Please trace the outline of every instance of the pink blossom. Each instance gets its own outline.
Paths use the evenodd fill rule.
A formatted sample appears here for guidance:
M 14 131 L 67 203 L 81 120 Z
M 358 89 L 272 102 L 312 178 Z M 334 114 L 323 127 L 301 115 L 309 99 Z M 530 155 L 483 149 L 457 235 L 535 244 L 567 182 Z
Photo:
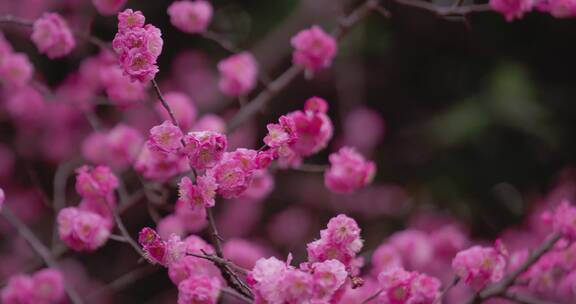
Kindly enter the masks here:
M 291 44 L 294 48 L 293 59 L 292 58 L 294 64 L 302 66 L 311 72 L 315 72 L 319 70 L 330 66 L 337 51 L 337 45 L 335 40 L 333 37 L 326 33 L 319 27 L 315 25 L 308 29 L 301 31 L 291 38 Z
M 500 14 L 504 15 L 505 19 L 509 22 L 513 21 L 514 19 L 518 19 L 523 18 L 524 14 L 532 10 L 534 2 L 529 0 L 490 0 L 489 4 L 492 9 Z
M 63 300 L 65 295 L 64 290 L 64 279 L 61 272 L 55 269 L 48 268 L 43 270 L 42 270 L 35 273 L 32 278 L 33 290 L 32 289 L 33 296 L 35 300 L 40 301 L 37 303 L 58 303 Z
M 313 279 L 311 274 L 295 269 L 288 269 L 285 273 L 282 282 L 280 286 L 280 291 L 285 302 L 288 303 L 305 303 L 311 300 L 313 293 Z
M 118 187 L 119 183 L 118 179 L 111 170 L 111 169 L 105 166 L 98 166 L 94 168 L 87 166 L 82 166 L 76 170 L 77 175 L 76 184 L 76 191 L 82 196 L 86 198 L 106 198 L 112 194 L 114 190 Z
M 189 204 L 184 201 L 179 199 L 176 203 L 175 210 L 175 215 L 179 218 L 181 223 L 183 224 L 186 231 L 195 233 L 201 231 L 205 227 L 207 223 L 206 216 L 206 208 L 196 208 L 192 209 Z
M 127 125 L 121 123 L 106 132 L 98 131 L 87 136 L 82 144 L 82 153 L 83 157 L 92 162 L 98 164 L 108 165 L 114 168 L 122 169 L 134 162 L 143 146 L 144 140 L 139 131 Z
M 184 32 L 189 33 L 200 33 L 205 31 L 209 24 L 212 18 L 213 10 L 212 6 L 209 2 L 202 0 L 192 1 L 185 0 L 181 1 L 174 1 L 168 8 L 168 14 L 170 17 L 170 21 L 175 27 Z
M 278 124 L 267 124 L 268 134 L 264 138 L 264 143 L 272 148 L 276 148 L 285 145 L 289 145 L 293 143 L 297 140 L 297 133 L 296 133 L 294 120 L 287 116 L 280 116 Z
M 399 251 L 393 246 L 386 243 L 383 243 L 375 250 L 371 258 L 372 271 L 377 274 L 384 271 L 395 268 L 403 267 L 402 257 Z
M 247 280 L 249 285 L 252 287 L 257 303 L 284 303 L 281 293 L 279 292 L 282 287 L 284 275 L 287 271 L 287 264 L 273 257 L 266 259 L 262 258 L 257 261 L 253 269 L 249 272 Z
M 140 11 L 134 12 L 128 9 L 118 15 L 119 22 L 118 31 L 112 43 L 113 49 L 117 53 L 120 65 L 124 73 L 130 77 L 133 81 L 147 82 L 153 79 L 158 71 L 158 67 L 156 64 L 157 59 L 161 52 L 163 44 L 160 30 L 151 24 L 144 25 L 145 20 Z
M 397 250 L 402 258 L 402 263 L 405 268 L 412 270 L 422 270 L 433 260 L 434 249 L 429 236 L 425 233 L 421 231 L 413 229 L 406 229 L 395 233 L 390 236 L 387 243 Z
M 339 260 L 328 260 L 326 261 L 312 264 L 312 269 L 314 285 L 314 290 L 315 298 L 328 298 L 344 285 L 348 276 L 348 273 L 345 266 Z
M 224 256 L 229 259 L 237 265 L 246 269 L 252 269 L 255 265 L 256 261 L 265 256 L 265 249 L 261 246 L 255 243 L 248 240 L 236 238 L 236 239 L 233 238 L 226 241 L 223 246 L 223 250 Z
M 179 186 L 179 198 L 191 208 L 193 209 L 202 208 L 209 208 L 214 206 L 215 202 L 214 198 L 216 193 L 217 185 L 213 177 L 209 175 L 204 175 L 202 176 L 197 176 L 196 181 L 196 185 L 193 184 L 189 177 L 185 176 L 180 180 Z
M 274 188 L 274 179 L 272 175 L 266 170 L 255 170 L 252 176 L 252 179 L 247 189 L 242 193 L 241 198 L 244 199 L 258 201 L 266 198 Z M 258 157 L 255 159 L 258 160 Z
M 183 258 L 187 251 L 187 245 L 178 235 L 171 235 L 166 239 L 162 239 L 155 230 L 145 227 L 140 231 L 138 240 L 144 251 L 146 256 L 150 263 L 157 263 L 167 267 L 173 263 L 177 262 Z
M 5 193 L 3 189 L 1 187 L 0 190 L 0 212 L 1 212 L 3 205 L 4 207 L 5 197 Z
M 208 169 L 216 165 L 222 158 L 227 146 L 227 139 L 225 135 L 211 131 L 200 131 L 196 132 L 190 132 L 184 136 L 184 140 L 185 146 L 184 151 L 189 158 L 191 167 L 200 170 Z
M 166 239 L 173 235 L 176 235 L 180 237 L 184 237 L 186 230 L 184 224 L 181 220 L 181 218 L 173 214 L 167 216 L 162 218 L 158 223 L 156 228 L 161 238 Z
M 332 218 L 329 222 L 327 229 L 322 230 L 320 233 L 321 238 L 308 244 L 307 249 L 309 262 L 321 262 L 332 259 L 340 260 L 351 272 L 354 258 L 363 246 L 363 241 L 360 237 L 360 229 L 355 221 L 345 215 L 342 214 Z
M 572 206 L 569 202 L 565 200 L 557 207 L 553 214 L 552 221 L 553 225 L 553 229 L 564 237 L 571 239 L 576 239 L 576 207 Z
M 332 191 L 338 193 L 351 193 L 361 187 L 365 186 L 372 181 L 376 169 L 374 163 L 366 160 L 352 148 L 348 147 L 343 147 L 336 153 L 331 154 L 329 158 L 331 166 L 324 174 L 324 179 L 326 187 Z
M 100 81 L 103 86 L 108 97 L 112 103 L 122 109 L 127 108 L 137 103 L 146 99 L 146 94 L 147 84 L 139 82 L 132 81 L 129 76 L 125 75 L 120 67 L 116 65 L 108 65 L 99 68 L 99 73 Z
M 100 14 L 107 16 L 113 15 L 115 14 L 126 4 L 127 0 L 92 0 L 93 5 L 94 5 Z
M 32 296 L 33 284 L 32 279 L 26 275 L 16 275 L 11 277 L 10 278 L 5 287 L 1 291 L 0 298 L 4 304 L 15 304 L 30 303 L 34 300 Z
M 183 154 L 177 153 L 165 153 L 153 150 L 148 147 L 148 145 L 144 145 L 140 154 L 134 164 L 135 170 L 141 173 L 146 178 L 160 181 L 164 181 L 174 176 L 187 171 L 190 170 L 187 159 Z
M 414 272 L 408 272 L 401 268 L 394 268 L 379 274 L 378 279 L 380 286 L 383 290 L 378 297 L 378 303 L 387 304 L 397 304 L 412 303 L 431 304 L 435 303 L 440 294 L 439 290 L 440 286 L 440 282 L 438 279 Z
M 504 273 L 506 266 L 506 257 L 499 251 L 492 247 L 487 247 L 473 246 L 471 248 L 458 252 L 452 262 L 452 267 L 454 271 L 464 282 L 466 284 L 477 290 L 484 288 L 487 284 L 501 280 L 504 275 Z
M 145 22 L 145 18 L 141 11 L 134 11 L 131 9 L 127 9 L 122 12 L 118 14 L 118 18 L 119 22 L 118 27 L 119 32 L 125 32 L 131 29 L 136 28 L 140 28 L 144 26 Z
M 69 207 L 61 210 L 58 215 L 57 219 L 59 236 L 62 241 L 71 248 L 76 251 L 93 251 L 105 244 L 111 232 L 105 219 L 98 214 L 88 211 L 84 211 L 74 207 Z
M 178 284 L 178 304 L 216 304 L 220 294 L 221 283 L 217 278 L 199 275 L 197 276 L 193 276 L 183 281 Z
M 251 91 L 256 86 L 258 74 L 258 65 L 254 57 L 249 52 L 245 52 L 233 55 L 219 62 L 217 67 L 221 75 L 219 83 L 219 89 L 225 94 L 231 96 L 238 96 L 245 95 Z
M 0 62 L 0 79 L 4 84 L 15 87 L 19 87 L 23 86 L 28 83 L 31 79 L 34 71 L 34 67 L 25 54 L 21 53 L 11 53 L 5 55 Z
M 549 12 L 553 16 L 557 18 L 571 18 L 576 16 L 576 2 L 572 0 L 547 0 L 538 2 L 538 7 L 540 10 Z
M 168 153 L 175 152 L 182 146 L 181 142 L 183 137 L 182 131 L 170 121 L 165 121 L 160 125 L 155 126 L 150 129 L 150 135 L 148 145 L 154 149 Z
M 226 130 L 226 123 L 224 119 L 217 115 L 208 113 L 199 118 L 193 126 L 192 125 L 191 131 L 211 131 L 220 133 L 224 133 Z
M 346 144 L 359 148 L 362 151 L 370 151 L 379 144 L 383 137 L 385 129 L 385 124 L 383 119 L 380 114 L 376 111 L 366 107 L 359 107 L 350 112 L 346 117 L 344 124 L 344 137 Z
M 31 39 L 37 46 L 40 52 L 44 53 L 51 59 L 67 56 L 72 51 L 76 44 L 73 34 L 65 20 L 58 14 L 54 13 L 44 13 L 42 17 L 36 20 L 33 25 L 33 31 L 31 35 Z
M 33 125 L 38 125 L 46 115 L 46 110 L 47 106 L 43 97 L 39 92 L 31 87 L 26 86 L 13 90 L 7 98 L 5 105 L 8 112 L 14 119 L 22 123 Z
M 218 186 L 218 193 L 222 195 L 225 198 L 234 198 L 239 196 L 249 187 L 256 165 L 255 160 L 257 153 L 255 150 L 242 149 L 238 149 L 232 152 L 225 152 L 221 162 L 217 165 L 209 170 L 206 174 L 214 177 Z
M 192 100 L 186 95 L 182 93 L 178 92 L 167 92 L 164 96 L 164 98 L 170 107 L 173 111 L 180 128 L 185 132 L 190 130 L 194 124 L 197 114 L 197 110 Z M 166 109 L 162 105 L 160 101 L 158 101 L 155 107 L 158 114 L 159 113 L 163 120 L 170 120 L 170 117 Z

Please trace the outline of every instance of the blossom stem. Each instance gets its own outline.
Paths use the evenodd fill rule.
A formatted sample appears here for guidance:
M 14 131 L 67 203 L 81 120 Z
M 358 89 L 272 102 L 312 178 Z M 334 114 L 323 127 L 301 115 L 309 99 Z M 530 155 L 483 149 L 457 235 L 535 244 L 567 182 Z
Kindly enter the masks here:
M 376 299 L 383 291 L 383 289 L 380 289 L 375 293 L 360 303 L 363 304 L 367 304 Z
M 179 127 L 179 125 L 174 113 L 172 109 L 167 102 L 164 97 L 155 79 L 152 79 L 151 81 L 155 91 L 162 105 L 166 110 L 167 111 L 172 122 L 175 126 Z
M 43 259 L 47 266 L 56 269 L 60 269 L 60 268 L 56 260 L 50 251 L 22 221 L 6 206 L 4 206 L 2 212 L 3 217 L 13 226 L 17 229 L 18 233 L 25 239 L 39 256 Z M 72 303 L 77 304 L 82 304 L 83 302 L 78 293 L 69 283 L 67 280 L 65 280 L 64 287 Z

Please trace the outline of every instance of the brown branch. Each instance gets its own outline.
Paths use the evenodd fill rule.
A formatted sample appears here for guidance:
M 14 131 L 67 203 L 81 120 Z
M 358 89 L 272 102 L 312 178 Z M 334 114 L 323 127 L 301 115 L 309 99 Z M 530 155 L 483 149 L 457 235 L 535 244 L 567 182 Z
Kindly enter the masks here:
M 276 95 L 288 87 L 304 70 L 302 67 L 293 65 L 274 80 L 259 94 L 233 117 L 227 127 L 227 133 L 229 133 L 241 125 L 269 103 Z M 333 31 L 332 35 L 338 40 L 342 38 L 347 31 L 355 25 L 372 11 L 378 7 L 378 0 L 368 0 L 358 7 L 349 15 L 341 20 L 337 28 Z
M 161 102 L 162 105 L 168 113 L 172 122 L 175 126 L 179 127 L 179 125 L 174 113 L 170 106 L 165 99 L 155 79 L 152 79 L 151 81 L 157 96 Z
M 433 304 L 442 303 L 443 298 L 444 298 L 450 289 L 457 285 L 460 279 L 458 276 L 455 276 L 449 283 L 442 291 L 439 296 L 434 302 Z
M 463 6 L 459 6 L 453 5 L 454 6 L 444 7 L 438 6 L 430 2 L 423 1 L 419 0 L 395 0 L 396 2 L 406 6 L 416 7 L 433 13 L 439 16 L 451 16 L 466 15 L 470 13 L 477 12 L 485 12 L 492 11 L 491 7 L 487 4 L 475 4 Z
M 361 304 L 367 304 L 372 301 L 376 299 L 384 290 L 382 288 L 375 293 L 367 298 L 363 301 L 362 300 Z
M 235 290 L 231 288 L 226 287 L 222 287 L 221 289 L 222 293 L 229 295 L 238 299 L 244 302 L 245 303 L 253 303 L 253 301 L 249 298 L 239 293 Z
M 500 281 L 495 283 L 492 285 L 487 287 L 468 301 L 466 303 L 470 304 L 477 303 L 490 298 L 503 295 L 511 285 L 515 282 L 518 277 L 533 265 L 546 253 L 553 248 L 555 244 L 561 237 L 560 235 L 555 233 L 548 238 L 542 245 L 531 253 L 526 261 L 521 266 L 517 268 Z
M 16 228 L 18 232 L 30 245 L 34 250 L 44 261 L 49 267 L 56 269 L 60 269 L 60 268 L 56 260 L 50 251 L 22 221 L 6 206 L 3 207 L 2 214 L 9 223 Z M 65 279 L 64 287 L 72 303 L 77 304 L 82 304 L 83 302 L 76 290 L 71 286 L 69 282 Z
M 237 53 L 242 52 L 242 50 L 226 39 L 220 35 L 214 32 L 210 31 L 206 31 L 200 35 L 202 36 L 202 37 L 215 43 L 228 52 L 233 53 Z

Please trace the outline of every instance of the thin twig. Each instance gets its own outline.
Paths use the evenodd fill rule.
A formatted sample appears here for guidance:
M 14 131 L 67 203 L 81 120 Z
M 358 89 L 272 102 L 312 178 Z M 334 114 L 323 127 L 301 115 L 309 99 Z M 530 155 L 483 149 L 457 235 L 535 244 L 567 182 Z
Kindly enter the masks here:
M 222 287 L 221 289 L 222 293 L 232 296 L 244 302 L 245 303 L 253 303 L 253 301 L 249 298 L 239 293 L 235 290 L 231 288 L 227 287 Z
M 245 106 L 241 108 L 239 112 L 232 118 L 227 128 L 227 133 L 229 133 L 244 123 L 264 107 L 279 93 L 288 87 L 304 70 L 302 67 L 293 65 L 273 81 L 259 94 Z M 340 21 L 338 27 L 334 30 L 332 34 L 337 40 L 341 39 L 348 30 L 369 14 L 369 12 L 377 8 L 378 4 L 378 0 L 368 0 L 358 7 L 349 15 Z
M 172 122 L 175 126 L 179 127 L 179 125 L 174 113 L 170 106 L 165 99 L 155 79 L 152 79 L 151 81 L 154 89 L 157 95 L 160 100 L 162 105 L 168 113 L 170 118 Z
M 17 217 L 7 206 L 4 206 L 2 214 L 7 221 L 16 228 L 18 232 L 31 246 L 34 250 L 44 261 L 49 267 L 56 269 L 60 269 L 60 268 L 56 260 L 49 250 L 36 236 L 29 227 L 22 222 Z M 77 292 L 67 280 L 65 280 L 64 287 L 72 303 L 77 304 L 84 303 Z
M 485 12 L 492 11 L 491 7 L 487 4 L 475 4 L 463 6 L 454 6 L 444 7 L 438 6 L 430 2 L 423 1 L 419 0 L 394 0 L 397 2 L 404 5 L 418 8 L 429 11 L 439 16 L 443 16 L 466 15 L 475 12 Z
M 206 32 L 202 33 L 202 37 L 206 38 L 206 39 L 214 42 L 220 46 L 222 48 L 227 51 L 231 53 L 237 53 L 242 52 L 242 50 L 226 39 L 220 35 L 214 32 L 210 31 L 204 31 Z
M 375 293 L 367 298 L 363 301 L 362 300 L 361 304 L 367 304 L 372 301 L 376 299 L 383 291 L 383 289 L 380 289 Z

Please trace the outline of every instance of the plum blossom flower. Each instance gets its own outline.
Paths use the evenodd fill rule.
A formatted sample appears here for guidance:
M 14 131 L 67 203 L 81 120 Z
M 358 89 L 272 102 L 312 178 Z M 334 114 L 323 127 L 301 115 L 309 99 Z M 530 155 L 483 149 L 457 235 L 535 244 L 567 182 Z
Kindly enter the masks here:
M 167 12 L 170 17 L 170 21 L 175 27 L 184 32 L 189 33 L 200 33 L 205 31 L 212 19 L 213 11 L 212 5 L 207 1 L 202 0 L 192 1 L 184 0 L 182 1 L 175 1 L 169 6 Z
M 36 20 L 33 25 L 33 30 L 31 35 L 31 39 L 36 45 L 40 52 L 45 53 L 48 57 L 52 59 L 67 56 L 72 50 L 76 44 L 73 34 L 65 20 L 58 14 L 53 13 L 44 13 L 43 16 Z
M 433 277 L 415 272 L 409 272 L 401 268 L 394 268 L 383 272 L 378 275 L 378 281 L 382 291 L 378 297 L 378 303 L 385 304 L 415 303 L 430 304 L 435 303 L 440 295 L 440 281 Z
M 189 177 L 186 176 L 182 178 L 179 184 L 179 196 L 182 201 L 187 204 L 193 209 L 200 207 L 205 208 L 213 207 L 215 203 L 214 199 L 218 185 L 213 177 L 209 175 L 204 175 L 200 176 L 197 176 L 196 185 L 193 184 Z
M 217 304 L 222 284 L 217 278 L 203 275 L 194 275 L 178 284 L 178 304 Z
M 227 140 L 226 136 L 220 133 L 211 131 L 198 131 L 196 132 L 190 132 L 184 136 L 184 141 L 185 145 L 184 152 L 189 158 L 191 167 L 200 170 L 202 170 L 214 167 L 222 158 L 227 147 Z
M 61 210 L 57 215 L 58 230 L 60 238 L 67 246 L 76 251 L 93 251 L 105 244 L 111 232 L 111 228 L 108 221 L 100 215 L 89 211 L 81 210 L 75 207 L 69 207 Z
M 247 94 L 256 86 L 258 74 L 258 65 L 254 57 L 249 52 L 241 52 L 243 53 L 236 54 L 224 59 L 218 63 L 218 71 L 222 74 L 218 84 L 221 91 L 225 94 L 231 96 L 239 96 Z
M 371 161 L 366 161 L 355 149 L 348 147 L 343 147 L 336 153 L 330 154 L 329 159 L 331 164 L 329 169 L 325 171 L 324 178 L 326 187 L 332 191 L 338 193 L 350 193 L 366 185 L 372 181 L 376 171 L 375 164 Z
M 471 248 L 458 252 L 452 261 L 452 267 L 455 273 L 463 280 L 466 285 L 470 286 L 476 290 L 480 290 L 488 284 L 492 282 L 497 282 L 503 278 L 505 269 L 506 268 L 507 258 L 504 253 L 493 247 L 472 246 Z
M 148 144 L 155 149 L 168 153 L 172 152 L 176 152 L 182 145 L 181 141 L 183 137 L 182 131 L 170 121 L 165 121 L 160 125 L 155 126 L 150 129 L 150 135 L 149 139 Z
M 156 65 L 157 59 L 162 50 L 163 43 L 160 30 L 151 24 L 144 25 L 145 19 L 141 12 L 128 9 L 118 15 L 119 22 L 118 27 L 118 31 L 112 43 L 113 49 L 117 53 L 119 62 L 124 73 L 130 77 L 133 81 L 147 82 L 153 79 L 158 71 L 158 66 Z
M 293 59 L 292 58 L 294 64 L 302 66 L 311 72 L 315 72 L 319 70 L 330 66 L 337 51 L 337 44 L 334 38 L 325 32 L 318 26 L 315 25 L 310 28 L 299 32 L 291 39 L 291 44 L 294 48 Z
M 492 9 L 503 15 L 508 22 L 518 19 L 523 18 L 524 14 L 532 10 L 535 1 L 527 0 L 490 0 L 489 4 Z

